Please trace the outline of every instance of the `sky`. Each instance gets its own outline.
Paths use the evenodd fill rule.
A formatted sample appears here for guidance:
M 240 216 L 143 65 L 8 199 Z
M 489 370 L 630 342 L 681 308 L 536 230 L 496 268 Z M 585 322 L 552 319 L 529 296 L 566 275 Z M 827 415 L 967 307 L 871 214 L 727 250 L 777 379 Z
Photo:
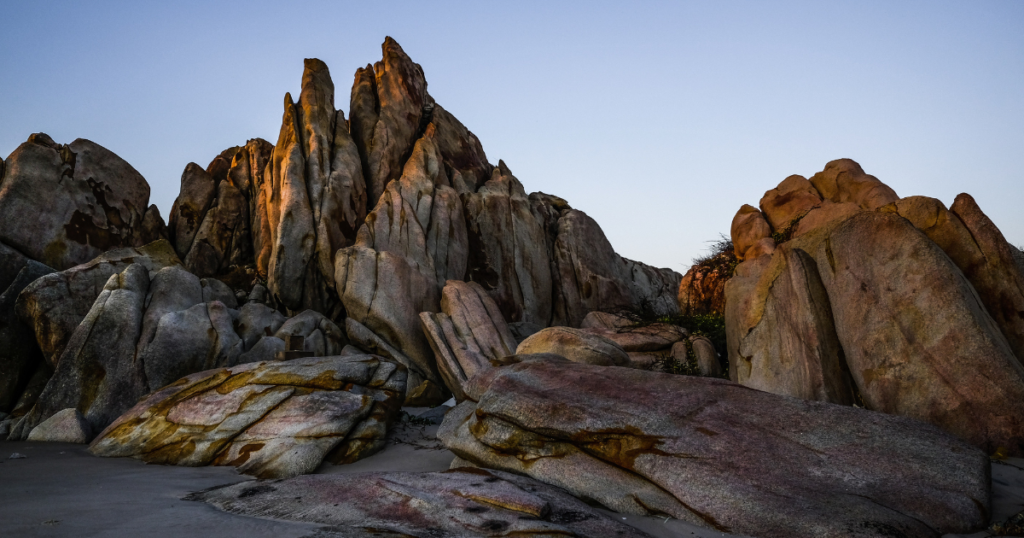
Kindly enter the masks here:
M 0 27 L 0 156 L 6 157 L 33 132 L 45 132 L 61 144 L 85 137 L 110 149 L 132 164 L 151 183 L 151 200 L 166 218 L 179 189 L 181 172 L 191 160 L 204 166 L 221 151 L 256 137 L 277 141 L 285 92 L 298 96 L 304 58 L 317 57 L 328 63 L 336 88 L 335 106 L 346 111 L 354 70 L 380 59 L 383 39 L 389 34 L 423 67 L 431 95 L 478 136 L 491 163 L 502 159 L 528 190 L 558 195 L 596 219 L 620 255 L 683 272 L 724 232 L 741 204 L 757 205 L 762 195 L 792 173 L 810 177 L 833 159 L 852 158 L 902 196 L 928 195 L 950 204 L 959 192 L 970 192 L 1013 245 L 1024 245 L 1024 6 L 1022 1 L 595 2 L 386 2 L 4 2 Z

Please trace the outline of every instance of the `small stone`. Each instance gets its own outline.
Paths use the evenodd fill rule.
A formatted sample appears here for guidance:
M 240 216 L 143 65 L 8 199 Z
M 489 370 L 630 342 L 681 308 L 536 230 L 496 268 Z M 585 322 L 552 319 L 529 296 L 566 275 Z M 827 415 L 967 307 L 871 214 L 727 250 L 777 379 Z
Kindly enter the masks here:
M 15 452 L 10 455 L 8 459 L 26 459 L 27 457 L 26 455 L 19 453 Z

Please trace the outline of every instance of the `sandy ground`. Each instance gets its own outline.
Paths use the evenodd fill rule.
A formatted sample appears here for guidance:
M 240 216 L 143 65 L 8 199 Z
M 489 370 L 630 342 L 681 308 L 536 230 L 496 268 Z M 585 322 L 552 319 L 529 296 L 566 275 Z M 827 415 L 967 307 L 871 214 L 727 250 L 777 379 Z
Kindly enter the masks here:
M 180 500 L 185 494 L 214 486 L 248 480 L 228 467 L 205 467 L 197 468 L 151 465 L 127 458 L 97 458 L 90 455 L 84 445 L 0 441 L 0 537 L 99 537 L 196 538 L 210 536 L 229 538 L 315 538 L 322 525 L 259 519 L 225 513 L 203 503 Z M 401 423 L 395 430 L 386 450 L 348 466 L 323 465 L 319 473 L 350 473 L 372 471 L 438 471 L 447 469 L 453 457 L 434 437 L 437 427 Z M 993 463 L 993 521 L 1002 521 L 1024 509 L 1024 458 Z M 645 531 L 658 538 L 706 538 L 732 536 L 696 527 L 677 520 L 623 515 L 606 511 L 608 515 Z M 436 415 L 439 410 L 406 408 L 411 415 Z M 985 531 L 965 536 L 976 538 L 990 536 Z M 26 458 L 10 459 L 12 453 L 24 454 Z

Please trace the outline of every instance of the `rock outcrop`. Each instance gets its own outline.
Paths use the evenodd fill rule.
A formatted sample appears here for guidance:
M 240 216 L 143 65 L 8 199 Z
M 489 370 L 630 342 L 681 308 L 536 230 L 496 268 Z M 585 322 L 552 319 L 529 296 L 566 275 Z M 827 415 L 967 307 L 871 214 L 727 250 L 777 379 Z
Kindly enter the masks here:
M 606 366 L 629 366 L 630 358 L 622 347 L 614 341 L 606 337 L 582 330 L 568 327 L 549 327 L 527 338 L 517 346 L 515 354 L 519 355 L 542 354 L 551 354 L 558 355 L 573 362 Z
M 113 248 L 140 246 L 159 239 L 163 225 L 155 206 L 149 206 L 150 188 L 145 179 L 129 164 L 102 146 L 85 139 L 78 139 L 69 144 L 58 144 L 45 134 L 35 133 L 7 158 L 0 191 L 0 241 L 31 259 L 60 270 L 84 263 Z
M 53 366 L 55 370 L 29 412 L 13 427 L 11 434 L 12 439 L 24 439 L 34 427 L 63 409 L 75 408 L 87 419 L 93 432 L 101 431 L 145 395 L 192 373 L 247 362 L 273 359 L 278 351 L 285 351 L 285 339 L 292 336 L 303 336 L 304 349 L 321 356 L 337 354 L 347 343 L 343 331 L 317 311 L 307 311 L 289 319 L 260 304 L 247 305 L 240 311 L 229 288 L 215 279 L 201 279 L 178 265 L 170 265 L 151 272 L 153 258 L 139 257 L 138 262 L 111 276 L 86 315 L 75 328 Z M 104 262 L 78 273 L 84 282 L 103 266 Z M 59 286 L 75 281 L 76 274 L 65 271 L 65 279 L 54 279 Z M 62 323 L 68 319 L 56 318 Z
M 780 394 L 845 404 L 860 403 L 869 409 L 912 417 L 938 425 L 990 453 L 1000 449 L 1014 455 L 1024 454 L 1024 373 L 1020 360 L 1019 342 L 1024 341 L 1024 278 L 1013 257 L 1013 249 L 968 195 L 960 195 L 950 211 L 938 200 L 918 196 L 901 199 L 890 189 L 849 159 L 831 162 L 809 182 L 822 198 L 817 205 L 802 178 L 791 176 L 761 201 L 768 218 L 743 208 L 733 231 L 734 239 L 746 236 L 751 222 L 786 224 L 772 233 L 782 240 L 771 252 L 746 251 L 726 289 L 726 318 L 731 378 L 745 385 Z
M 134 457 L 152 463 L 184 465 L 230 465 L 259 478 L 286 478 L 314 471 L 324 461 L 348 464 L 383 448 L 387 426 L 397 418 L 406 384 L 404 367 L 371 355 L 316 357 L 283 362 L 258 362 L 191 374 L 146 397 L 108 427 L 90 445 L 92 454 L 108 457 Z
M 458 456 L 474 464 L 526 475 L 624 513 L 665 515 L 722 531 L 766 537 L 925 536 L 974 530 L 986 525 L 989 512 L 989 460 L 982 452 L 935 427 L 911 419 L 832 404 L 781 397 L 720 380 L 557 361 L 546 358 L 493 369 L 472 379 L 466 389 L 469 399 L 448 412 L 437 436 Z
M 529 334 L 550 325 L 577 326 L 592 309 L 645 308 L 675 314 L 679 274 L 620 258 L 595 222 L 557 197 L 540 193 L 528 194 L 506 165 L 491 166 L 477 137 L 429 95 L 423 71 L 391 37 L 382 46 L 382 61 L 356 71 L 350 99 L 350 119 L 334 108 L 334 85 L 326 66 L 318 60 L 307 59 L 298 101 L 286 96 L 282 126 L 276 146 L 258 139 L 221 153 L 205 170 L 191 163 L 183 173 L 181 193 L 170 216 L 170 238 L 187 269 L 202 276 L 214 276 L 288 314 L 313 309 L 345 328 L 349 341 L 365 350 L 394 358 L 409 368 L 410 403 L 435 404 L 448 397 L 434 355 L 420 325 L 420 313 L 439 313 L 442 287 L 450 280 L 477 282 L 494 299 L 507 323 L 522 324 Z M 275 345 L 261 345 L 261 354 Z
M 558 488 L 516 474 L 470 468 L 433 473 L 368 473 L 337 475 L 312 475 L 265 483 L 245 482 L 188 495 L 187 500 L 204 501 L 228 512 L 244 515 L 324 524 L 342 535 L 421 536 L 426 528 L 433 535 L 450 537 L 561 536 L 588 538 L 640 538 L 648 535 L 612 519 Z
M 492 362 L 514 354 L 517 343 L 496 303 L 478 283 L 451 280 L 442 288 L 441 313 L 424 312 L 420 314 L 421 322 L 437 361 L 437 367 L 445 383 L 459 402 L 465 399 L 464 384 L 472 377 L 481 371 L 492 367 Z
M 6 246 L 0 243 L 0 286 L 4 291 L 0 293 L 0 412 L 7 413 L 14 411 L 33 377 L 39 375 L 48 377 L 52 370 L 44 360 L 34 340 L 31 328 L 16 315 L 16 302 L 20 293 L 35 280 L 54 271 L 49 267 L 29 259 Z M 19 409 L 17 414 L 21 415 L 26 410 Z M 26 402 L 29 407 L 34 402 Z

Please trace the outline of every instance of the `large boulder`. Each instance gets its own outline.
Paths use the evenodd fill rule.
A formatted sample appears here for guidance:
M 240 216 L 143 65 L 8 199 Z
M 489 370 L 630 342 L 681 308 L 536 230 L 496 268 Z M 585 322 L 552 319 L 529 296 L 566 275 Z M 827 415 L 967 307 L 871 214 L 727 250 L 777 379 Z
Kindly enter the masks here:
M 783 180 L 776 188 L 766 192 L 759 204 L 762 212 L 773 230 L 780 232 L 784 231 L 791 227 L 793 223 L 804 217 L 809 211 L 822 203 L 822 198 L 812 183 L 802 176 L 792 175 Z
M 130 265 L 137 264 L 143 267 L 152 275 L 166 267 L 180 265 L 180 261 L 168 241 L 160 240 L 142 247 L 111 250 L 87 262 L 57 273 L 50 274 L 33 282 L 23 290 L 17 302 L 18 315 L 32 329 L 39 347 L 50 364 L 55 366 L 73 333 L 89 312 L 110 277 L 123 271 Z
M 11 434 L 13 439 L 23 439 L 33 428 L 58 412 L 68 408 L 78 409 L 90 424 L 94 431 L 100 430 L 133 405 L 147 390 L 143 365 L 133 360 L 142 325 L 145 303 L 150 281 L 147 269 L 142 264 L 131 264 L 122 272 L 111 276 L 89 311 L 72 335 L 57 364 L 55 372 L 33 408 L 15 427 Z
M 477 465 L 526 475 L 623 513 L 669 516 L 724 532 L 770 537 L 921 536 L 977 530 L 986 525 L 990 507 L 989 461 L 984 453 L 935 427 L 916 420 L 827 403 L 800 400 L 749 389 L 724 380 L 674 375 L 543 359 L 493 369 L 469 381 L 469 399 L 448 412 L 437 436 L 459 457 Z
M 134 457 L 152 463 L 187 465 L 233 465 L 241 472 L 261 478 L 285 478 L 314 471 L 322 462 L 349 463 L 383 449 L 387 426 L 397 418 L 404 392 L 405 370 L 399 365 L 371 355 L 302 358 L 285 362 L 257 362 L 192 374 L 146 397 L 104 430 L 91 444 L 90 450 L 94 455 L 110 457 Z
M 1018 334 L 1013 307 L 1024 302 L 1010 246 L 965 195 L 958 199 L 961 213 L 974 216 L 977 232 L 937 200 L 918 196 L 895 201 L 893 192 L 849 160 L 833 161 L 811 181 L 826 200 L 801 218 L 796 231 L 771 254 L 742 262 L 726 286 L 726 325 L 731 379 L 748 386 L 780 394 L 840 403 L 859 403 L 869 409 L 912 417 L 938 425 L 990 453 L 1000 450 L 1024 455 L 1024 371 L 1007 337 Z
M 437 473 L 376 473 L 309 475 L 271 483 L 246 482 L 190 494 L 187 499 L 207 502 L 227 512 L 243 515 L 324 524 L 345 536 L 443 536 L 447 537 L 556 536 L 595 538 L 640 538 L 648 535 L 617 521 L 558 488 L 515 474 L 471 468 L 462 468 Z
M 76 408 L 68 408 L 57 413 L 34 428 L 27 437 L 27 441 L 58 442 L 84 444 L 89 442 L 92 437 L 92 430 L 90 425 Z
M 527 338 L 516 347 L 515 354 L 552 354 L 561 356 L 573 362 L 609 366 L 625 366 L 630 363 L 630 359 L 625 350 L 614 341 L 600 335 L 594 334 L 585 330 L 557 326 L 545 329 Z
M 7 158 L 0 193 L 0 240 L 32 259 L 61 271 L 88 261 L 110 249 L 142 245 L 158 239 L 147 232 L 162 227 L 162 223 L 144 225 L 147 213 L 157 209 L 149 206 L 150 188 L 145 179 L 131 166 L 106 148 L 86 139 L 78 139 L 67 145 L 57 144 L 46 134 L 38 133 L 32 135 Z
M 740 260 L 752 259 L 770 253 L 774 250 L 775 243 L 772 237 L 772 230 L 764 216 L 758 209 L 744 204 L 733 218 L 730 231 L 731 240 L 734 247 L 736 258 Z
M 624 258 L 616 254 L 597 222 L 581 211 L 568 209 L 562 211 L 557 223 L 557 235 L 554 240 L 552 254 L 554 305 L 552 325 L 579 327 L 587 313 L 597 310 L 639 310 L 659 316 L 678 314 L 679 306 L 676 297 L 683 276 L 669 269 L 658 269 Z
M 421 323 L 436 358 L 438 369 L 445 383 L 459 401 L 466 399 L 463 387 L 468 380 L 480 371 L 492 367 L 492 362 L 514 354 L 517 343 L 494 300 L 479 283 L 451 280 L 442 288 L 441 313 L 425 312 L 420 314 Z

